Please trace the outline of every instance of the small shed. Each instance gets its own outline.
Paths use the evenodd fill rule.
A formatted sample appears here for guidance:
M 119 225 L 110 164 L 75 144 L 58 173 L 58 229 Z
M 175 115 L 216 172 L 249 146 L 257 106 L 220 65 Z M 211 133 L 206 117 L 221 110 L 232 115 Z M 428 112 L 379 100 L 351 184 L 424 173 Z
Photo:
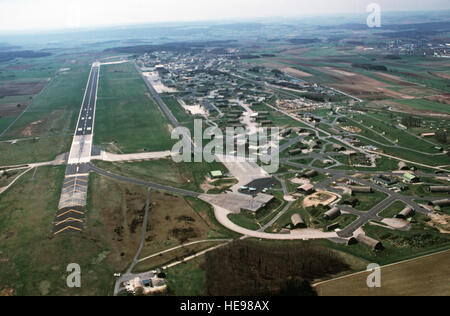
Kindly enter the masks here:
M 300 154 L 302 153 L 302 149 L 294 149 L 292 150 L 290 150 L 289 153 L 288 151 L 289 155 L 295 155 Z
M 419 178 L 414 175 L 415 174 L 409 173 L 405 173 L 403 176 L 404 181 L 408 183 L 415 183 L 419 181 Z
M 288 128 L 281 132 L 281 136 L 285 137 L 290 135 L 292 133 L 292 129 Z
M 349 186 L 349 188 L 352 192 L 352 194 L 355 193 L 372 193 L 373 191 L 371 187 L 367 186 Z
M 435 207 L 439 206 L 440 207 L 445 207 L 450 206 L 450 199 L 444 199 L 440 200 L 437 200 L 429 202 L 430 205 Z
M 409 168 L 405 162 L 402 161 L 398 163 L 398 166 L 399 170 L 409 170 Z
M 313 170 L 309 170 L 311 171 L 308 171 L 303 175 L 308 178 L 313 178 L 318 175 L 317 171 Z
M 430 186 L 429 190 L 433 193 L 449 193 L 450 191 L 450 186 Z
M 297 191 L 302 194 L 308 195 L 314 193 L 314 186 L 311 184 L 305 184 L 299 187 L 298 187 Z
M 224 177 L 223 176 L 223 175 L 222 171 L 218 170 L 214 171 L 212 171 L 210 172 L 210 176 L 212 179 L 216 179 Z
M 306 225 L 303 219 L 300 214 L 296 213 L 297 214 L 292 215 L 291 220 L 292 224 L 294 228 L 295 229 L 302 228 L 306 228 Z
M 373 251 L 378 250 L 382 250 L 383 248 L 383 246 L 381 242 L 370 237 L 364 234 L 360 234 L 356 236 L 356 240 L 360 243 L 365 245 L 371 248 Z
M 344 151 L 347 149 L 343 146 L 338 144 L 333 144 L 332 146 L 334 151 Z
M 339 208 L 337 207 L 333 207 L 323 215 L 323 218 L 326 220 L 332 220 L 340 216 L 341 214 L 341 212 Z
M 397 216 L 396 214 L 396 218 L 403 219 L 405 220 L 409 218 L 414 216 L 415 214 L 415 210 L 409 206 L 406 206 Z

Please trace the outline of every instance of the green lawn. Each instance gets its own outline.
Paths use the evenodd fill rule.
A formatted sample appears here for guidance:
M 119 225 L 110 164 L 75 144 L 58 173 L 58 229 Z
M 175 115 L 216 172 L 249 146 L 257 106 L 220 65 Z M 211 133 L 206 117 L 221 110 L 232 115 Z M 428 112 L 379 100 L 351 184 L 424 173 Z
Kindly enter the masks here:
M 131 63 L 102 66 L 100 76 L 95 125 L 94 143 L 101 146 L 113 142 L 124 153 L 130 153 L 146 151 L 155 151 L 170 150 L 175 142 L 171 140 L 171 125 L 157 104 L 151 96 L 143 80 Z
M 388 195 L 380 191 L 375 190 L 371 193 L 355 193 L 351 196 L 344 197 L 344 200 L 356 199 L 359 200 L 359 204 L 355 207 L 357 210 L 365 212 L 370 210 L 373 207 L 387 198 Z
M 53 222 L 57 209 L 65 171 L 65 167 L 41 167 L 37 171 L 33 181 L 31 172 L 25 175 L 10 189 L 0 196 L 0 256 L 0 291 L 12 289 L 16 295 L 111 295 L 114 282 L 113 273 L 122 271 L 129 263 L 121 256 L 121 252 L 128 253 L 125 257 L 129 257 L 135 250 L 129 244 L 122 249 L 112 247 L 113 227 L 104 224 L 105 218 L 113 218 L 119 214 L 102 214 L 100 210 L 103 204 L 96 198 L 91 186 L 89 188 L 89 208 L 86 230 L 81 234 L 69 234 L 56 237 L 52 235 Z M 69 263 L 79 263 L 81 268 L 81 288 L 68 288 L 66 284 L 67 273 L 66 268 Z M 108 197 L 109 203 L 120 209 L 125 190 L 120 188 L 119 193 Z M 132 187 L 128 186 L 129 191 Z
M 392 218 L 399 213 L 405 208 L 406 204 L 400 201 L 395 201 L 395 202 L 385 209 L 380 213 L 379 214 L 380 217 L 388 218 Z
M 220 170 L 224 173 L 229 173 L 224 165 L 218 162 L 212 163 L 176 163 L 169 159 L 160 159 L 156 160 L 130 163 L 122 163 L 96 162 L 96 165 L 106 170 L 125 176 L 132 177 L 161 184 L 201 192 L 200 185 L 206 181 L 206 177 L 210 171 Z
M 201 266 L 204 262 L 204 256 L 197 258 L 190 261 L 185 264 L 181 264 L 170 269 L 167 273 L 167 278 L 169 295 L 180 296 L 201 296 L 205 295 L 205 291 L 204 287 L 205 281 L 205 272 L 201 268 Z

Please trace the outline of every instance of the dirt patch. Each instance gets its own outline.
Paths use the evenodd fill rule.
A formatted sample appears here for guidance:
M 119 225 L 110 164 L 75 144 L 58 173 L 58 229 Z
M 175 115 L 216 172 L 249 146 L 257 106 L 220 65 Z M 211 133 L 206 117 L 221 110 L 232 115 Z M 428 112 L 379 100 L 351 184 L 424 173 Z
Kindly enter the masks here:
M 418 84 L 413 83 L 405 81 L 401 78 L 397 76 L 380 72 L 378 72 L 377 71 L 376 76 L 380 78 L 394 83 L 399 84 L 406 86 L 418 86 Z
M 450 104 L 450 94 L 441 94 L 443 95 L 438 95 L 427 97 L 425 98 L 428 100 L 445 104 Z
M 0 292 L 0 296 L 14 296 L 14 289 L 10 288 L 5 288 L 7 289 L 1 289 Z
M 396 98 L 407 99 L 413 99 L 415 97 L 387 89 L 387 83 L 382 82 L 361 74 L 355 72 L 351 72 L 346 69 L 327 67 L 314 67 L 314 69 L 327 74 L 336 79 L 339 83 L 336 84 L 330 83 L 330 86 L 361 98 L 372 99 Z M 393 77 L 389 77 L 389 81 L 393 79 Z
M 30 137 L 42 126 L 42 122 L 41 120 L 30 123 L 28 126 L 25 127 L 21 133 L 22 136 L 26 137 Z
M 285 68 L 283 68 L 282 71 L 288 74 L 294 76 L 305 77 L 309 77 L 313 76 L 309 73 L 296 69 L 289 67 Z
M 224 190 L 228 188 L 237 183 L 237 181 L 233 178 L 223 178 L 219 180 L 218 180 L 212 180 L 208 178 L 200 185 L 200 189 L 204 192 L 207 193 L 208 191 L 213 189 L 218 190 Z M 217 183 L 220 181 L 221 185 Z
M 435 72 L 434 73 L 430 73 L 433 75 L 437 77 L 442 79 L 446 79 L 450 80 L 450 74 Z
M 196 240 L 207 239 L 211 231 L 205 222 L 190 205 L 185 199 L 167 194 L 157 192 L 153 191 L 151 196 L 152 208 L 149 214 L 149 220 L 145 242 L 141 257 L 150 255 L 162 250 L 177 246 L 184 243 Z
M 321 191 L 307 197 L 303 200 L 303 204 L 302 204 L 304 208 L 313 207 L 317 207 L 321 205 L 323 206 L 327 206 L 333 202 L 337 199 L 337 196 L 333 193 L 325 191 Z
M 450 216 L 445 214 L 432 214 L 431 216 L 430 214 L 431 221 L 430 221 L 426 224 L 431 227 L 438 229 L 441 233 L 446 234 L 450 234 Z
M 341 126 L 342 129 L 346 131 L 351 133 L 355 133 L 358 134 L 362 132 L 362 129 L 358 127 L 354 126 Z

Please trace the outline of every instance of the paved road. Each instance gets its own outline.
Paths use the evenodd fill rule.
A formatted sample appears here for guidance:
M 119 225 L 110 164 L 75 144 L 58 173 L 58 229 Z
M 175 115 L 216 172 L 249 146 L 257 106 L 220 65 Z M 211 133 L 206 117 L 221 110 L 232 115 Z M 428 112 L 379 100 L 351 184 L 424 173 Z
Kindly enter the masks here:
M 176 128 L 180 126 L 180 124 L 176 118 L 161 98 L 149 80 L 143 74 L 143 73 L 137 64 L 135 62 L 135 66 L 137 70 L 141 75 L 141 76 L 146 84 L 151 93 L 153 97 L 156 101 L 171 123 L 174 128 Z
M 146 236 L 149 212 L 151 195 L 151 189 L 152 188 L 148 187 L 147 192 L 147 197 L 146 201 L 145 212 L 142 227 L 141 239 L 140 244 L 135 256 L 126 273 L 131 273 L 135 266 L 139 261 L 139 257 L 145 243 L 145 236 Z

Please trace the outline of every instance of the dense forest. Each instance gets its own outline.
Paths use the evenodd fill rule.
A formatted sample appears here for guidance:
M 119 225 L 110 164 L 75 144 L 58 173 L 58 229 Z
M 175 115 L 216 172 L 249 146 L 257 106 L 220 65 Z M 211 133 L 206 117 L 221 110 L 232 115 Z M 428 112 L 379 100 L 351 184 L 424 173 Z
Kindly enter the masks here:
M 252 241 L 235 241 L 229 245 L 206 255 L 204 266 L 206 273 L 206 289 L 208 295 L 225 296 L 258 296 L 262 295 L 275 296 L 293 295 L 298 296 L 316 296 L 315 291 L 310 287 L 310 282 L 315 279 L 331 275 L 348 269 L 347 265 L 333 252 L 329 249 L 308 243 L 284 244 L 269 245 Z

